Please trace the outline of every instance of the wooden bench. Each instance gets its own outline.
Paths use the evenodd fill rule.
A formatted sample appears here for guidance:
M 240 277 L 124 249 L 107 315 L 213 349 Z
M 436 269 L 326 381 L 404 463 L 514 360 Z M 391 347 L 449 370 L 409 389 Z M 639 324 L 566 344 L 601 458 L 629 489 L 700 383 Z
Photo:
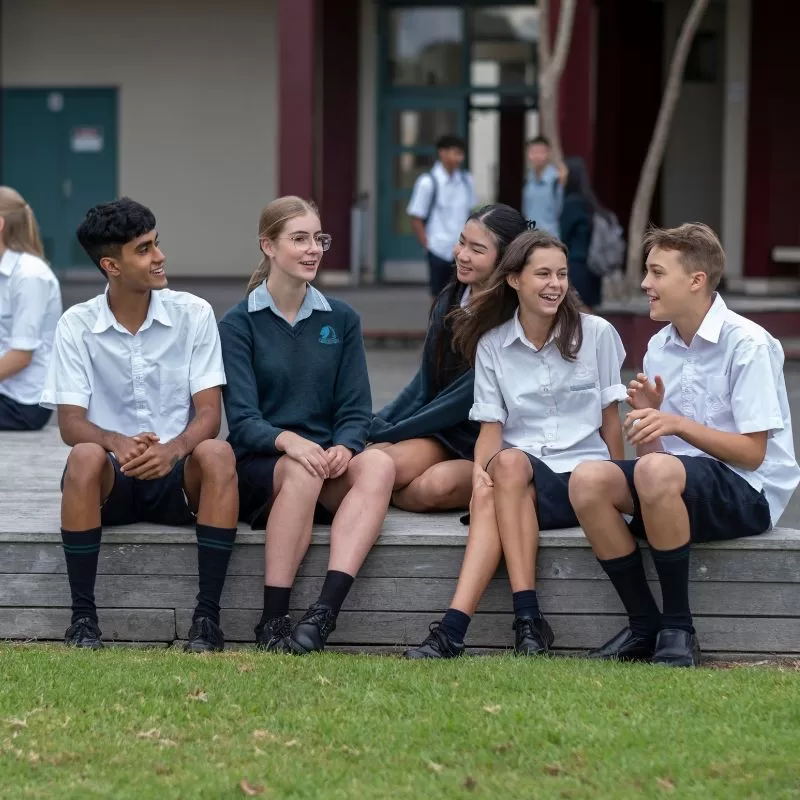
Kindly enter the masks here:
M 67 451 L 51 427 L 42 433 L 0 436 L 0 639 L 60 639 L 69 621 L 69 593 L 59 532 L 59 480 Z M 381 538 L 370 555 L 344 607 L 331 643 L 361 648 L 396 647 L 419 642 L 447 606 L 456 583 L 467 533 L 454 514 L 418 515 L 392 510 L 387 516 Z M 691 594 L 701 643 L 707 652 L 734 654 L 770 653 L 793 654 L 800 653 L 800 531 L 779 529 L 759 537 L 693 549 Z M 142 525 L 104 531 L 96 593 L 106 640 L 170 643 L 186 636 L 197 589 L 195 536 L 193 530 Z M 556 633 L 556 647 L 576 651 L 599 644 L 625 624 L 621 606 L 579 529 L 542 533 L 538 570 L 542 605 Z M 263 576 L 263 534 L 241 527 L 223 598 L 223 626 L 229 642 L 252 642 L 254 626 L 260 616 Z M 478 648 L 505 647 L 512 643 L 509 587 L 502 568 L 483 600 L 469 633 L 468 646 Z M 315 599 L 326 570 L 328 529 L 317 528 L 292 596 L 292 608 L 300 612 Z M 655 574 L 646 554 L 651 579 Z

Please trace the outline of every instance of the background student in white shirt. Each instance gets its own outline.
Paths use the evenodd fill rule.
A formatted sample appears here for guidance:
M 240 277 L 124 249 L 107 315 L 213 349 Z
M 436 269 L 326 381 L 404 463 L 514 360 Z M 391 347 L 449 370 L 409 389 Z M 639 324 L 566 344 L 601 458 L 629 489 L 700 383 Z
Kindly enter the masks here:
M 435 298 L 450 283 L 454 272 L 454 251 L 465 223 L 471 211 L 478 203 L 471 174 L 462 168 L 466 146 L 464 140 L 455 135 L 444 135 L 437 142 L 437 160 L 431 170 L 417 178 L 407 209 L 415 235 L 427 254 L 429 269 L 429 280 L 431 293 Z
M 800 469 L 795 458 L 788 401 L 783 374 L 784 355 L 780 343 L 757 324 L 729 310 L 715 291 L 724 273 L 725 255 L 717 235 L 704 224 L 686 224 L 670 230 L 652 229 L 645 238 L 646 276 L 641 285 L 649 299 L 651 319 L 670 323 L 650 340 L 641 373 L 629 386 L 628 400 L 633 409 L 625 421 L 626 438 L 637 447 L 637 460 L 584 464 L 576 469 L 570 482 L 570 495 L 584 531 L 629 614 L 629 626 L 588 656 L 601 659 L 646 660 L 668 666 L 695 666 L 701 657 L 689 604 L 690 543 L 724 540 L 763 533 L 778 521 L 800 480 Z M 659 611 L 647 583 L 635 537 L 647 538 L 661 586 L 664 613 Z M 634 515 L 627 526 L 621 514 Z
M 18 192 L 9 187 L 0 186 L 0 431 L 28 431 L 41 429 L 49 420 L 52 412 L 39 405 L 56 326 L 63 310 L 59 282 L 45 261 L 36 221 L 32 210 Z
M 69 309 L 59 321 L 42 403 L 57 410 L 61 437 L 71 448 L 62 482 L 61 530 L 72 599 L 72 623 L 65 635 L 67 645 L 96 648 L 102 645 L 94 594 L 102 525 L 121 525 L 144 521 L 165 525 L 197 525 L 199 592 L 186 649 L 197 652 L 223 649 L 224 639 L 219 626 L 219 602 L 237 527 L 238 499 L 234 454 L 228 443 L 215 440 L 221 424 L 221 388 L 225 381 L 219 336 L 212 309 L 206 301 L 188 293 L 169 290 L 154 217 L 150 210 L 126 197 L 91 209 L 77 231 L 79 242 L 108 280 L 107 292 Z
M 569 473 L 582 461 L 620 458 L 623 454 L 622 428 L 617 406 L 627 393 L 619 375 L 625 352 L 616 330 L 602 318 L 579 313 L 580 300 L 567 282 L 567 248 L 548 232 L 536 230 L 522 234 L 510 245 L 489 288 L 477 296 L 454 323 L 454 344 L 475 366 L 475 393 L 470 418 L 482 423 L 475 449 L 470 527 L 467 546 L 455 596 L 441 623 L 434 623 L 426 641 L 405 653 L 408 658 L 452 658 L 462 654 L 469 620 L 503 555 L 513 594 L 517 654 L 535 655 L 547 652 L 553 643 L 553 631 L 540 613 L 535 586 L 535 568 L 539 531 L 578 525 L 568 494 Z

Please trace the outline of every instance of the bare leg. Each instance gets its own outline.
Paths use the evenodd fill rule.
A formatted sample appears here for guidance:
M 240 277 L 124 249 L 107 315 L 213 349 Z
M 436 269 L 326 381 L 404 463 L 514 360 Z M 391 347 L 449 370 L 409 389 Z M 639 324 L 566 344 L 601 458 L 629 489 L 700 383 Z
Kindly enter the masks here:
M 385 452 L 378 449 L 370 449 L 354 457 L 349 464 L 345 474 L 336 479 L 326 481 L 319 496 L 321 504 L 335 515 L 331 529 L 329 569 L 355 576 L 379 535 L 388 506 L 395 477 L 395 468 L 392 460 Z
M 114 482 L 114 468 L 106 451 L 97 444 L 82 443 L 73 447 L 68 458 L 62 494 L 61 509 L 61 527 L 70 531 L 83 531 L 99 528 L 101 524 L 101 505 L 111 492 Z
M 502 555 L 502 548 L 495 513 L 494 491 L 492 487 L 483 486 L 473 494 L 469 505 L 471 517 L 468 539 L 456 589 L 450 607 L 471 616 L 475 613 L 480 600 L 496 571 Z
M 404 488 L 435 464 L 449 460 L 451 456 L 443 445 L 434 438 L 417 438 L 385 446 L 379 445 L 374 446 L 381 449 L 390 456 L 395 466 L 395 477 L 393 489 L 396 491 Z
M 534 493 L 531 483 L 533 475 L 531 465 L 525 453 L 516 449 L 507 449 L 498 453 L 490 463 L 488 471 L 494 482 L 495 507 L 499 533 L 513 593 L 535 588 L 535 565 L 539 535 L 538 524 L 534 504 Z
M 310 544 L 314 512 L 322 485 L 322 479 L 312 475 L 301 465 L 287 456 L 282 456 L 277 463 L 274 475 L 274 500 L 266 526 L 265 567 L 265 585 L 277 587 L 291 587 L 300 564 Z
M 648 540 L 655 549 L 662 550 L 672 550 L 688 543 L 690 539 L 690 524 L 687 510 L 682 496 L 686 486 L 686 472 L 682 462 L 677 458 L 661 453 L 655 453 L 642 457 L 638 462 L 634 471 L 634 480 L 641 507 L 641 512 Z
M 186 460 L 184 470 L 184 487 L 191 508 L 196 511 L 198 523 L 219 528 L 233 528 L 237 527 L 238 507 L 238 493 L 235 458 L 229 443 L 217 440 L 208 440 L 199 444 L 195 450 Z
M 473 462 L 465 459 L 453 459 L 435 464 L 402 489 L 394 491 L 391 502 L 397 507 L 408 511 L 421 512 L 443 511 L 468 508 L 472 492 L 472 478 Z

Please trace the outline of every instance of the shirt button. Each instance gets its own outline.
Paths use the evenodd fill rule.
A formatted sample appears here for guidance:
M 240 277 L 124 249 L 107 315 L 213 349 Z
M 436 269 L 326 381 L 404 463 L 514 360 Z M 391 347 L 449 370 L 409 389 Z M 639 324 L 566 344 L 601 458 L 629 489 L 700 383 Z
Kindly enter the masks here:
M 546 438 L 548 441 L 552 441 L 555 437 L 553 433 L 551 432 L 549 433 L 547 433 Z
M 542 392 L 545 394 L 549 394 L 550 390 L 550 387 L 548 386 L 543 386 L 542 388 Z

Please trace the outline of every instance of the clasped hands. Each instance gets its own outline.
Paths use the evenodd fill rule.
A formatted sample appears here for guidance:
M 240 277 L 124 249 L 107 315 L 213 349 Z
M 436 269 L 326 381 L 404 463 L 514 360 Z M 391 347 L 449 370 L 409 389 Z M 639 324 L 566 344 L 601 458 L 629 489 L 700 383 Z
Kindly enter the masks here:
M 178 445 L 175 440 L 162 444 L 156 434 L 151 432 L 144 432 L 132 437 L 117 434 L 112 441 L 112 452 L 120 466 L 122 472 L 125 476 L 143 480 L 153 480 L 166 476 L 178 462 L 181 456 Z
M 665 393 L 665 387 L 660 376 L 655 376 L 653 383 L 644 373 L 640 373 L 628 384 L 627 401 L 633 410 L 626 415 L 623 427 L 628 442 L 633 445 L 647 445 L 664 436 L 681 434 L 683 420 L 681 416 L 660 411 Z

